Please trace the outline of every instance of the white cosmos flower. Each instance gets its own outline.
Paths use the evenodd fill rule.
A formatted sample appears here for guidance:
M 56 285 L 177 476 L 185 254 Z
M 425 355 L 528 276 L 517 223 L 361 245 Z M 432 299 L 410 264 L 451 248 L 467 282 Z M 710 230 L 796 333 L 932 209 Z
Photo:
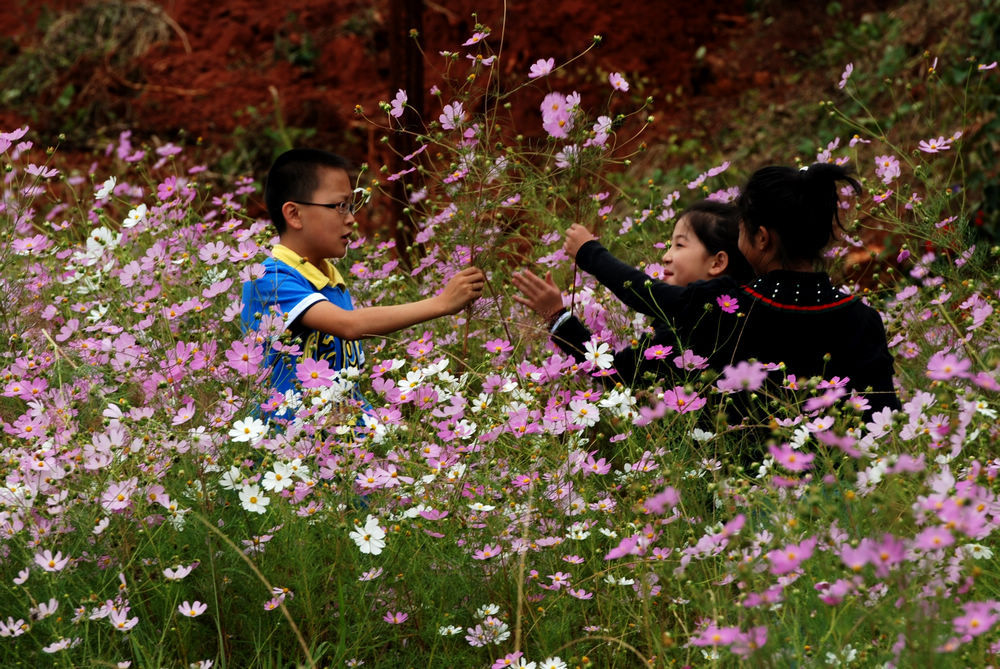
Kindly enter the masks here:
M 380 554 L 384 548 L 386 544 L 385 540 L 386 532 L 378 523 L 378 519 L 370 515 L 368 515 L 364 526 L 356 528 L 349 535 L 351 539 L 355 541 L 362 553 L 374 555 Z
M 553 657 L 550 657 L 543 660 L 540 666 L 540 669 L 567 669 L 567 664 L 558 655 Z
M 244 477 L 239 469 L 232 465 L 220 478 L 219 483 L 222 488 L 228 490 L 235 490 L 241 486 Z
M 108 197 L 113 191 L 116 185 L 116 177 L 112 176 L 103 182 L 102 186 L 97 190 L 95 196 L 98 200 L 102 200 Z
M 483 619 L 489 616 L 493 616 L 500 612 L 500 608 L 497 604 L 489 603 L 478 608 L 475 614 L 476 618 Z
M 614 358 L 609 352 L 610 348 L 609 344 L 605 342 L 598 344 L 589 341 L 585 343 L 585 356 L 586 360 L 593 362 L 596 367 L 600 369 L 608 369 L 612 367 Z
M 145 220 L 147 211 L 147 208 L 145 204 L 141 204 L 131 210 L 122 225 L 123 228 L 130 228 L 134 227 Z
M 476 502 L 468 505 L 470 508 L 476 511 L 486 512 L 494 510 L 495 506 L 484 504 L 481 502 Z
M 570 401 L 570 418 L 573 424 L 589 427 L 597 423 L 599 419 L 599 410 L 597 406 L 582 399 L 579 399 Z
M 273 492 L 279 492 L 293 485 L 293 470 L 286 463 L 276 462 L 272 470 L 267 472 L 262 480 L 261 484 L 264 489 Z
M 970 543 L 962 546 L 961 549 L 966 556 L 976 559 L 990 560 L 993 556 L 993 551 L 989 548 L 983 545 L 975 543 Z
M 270 502 L 270 499 L 262 495 L 260 488 L 256 485 L 244 485 L 239 494 L 240 499 L 244 509 L 250 512 L 255 512 L 261 514 L 265 513 L 266 507 Z
M 397 382 L 398 389 L 403 392 L 408 392 L 416 389 L 422 384 L 425 378 L 424 374 L 420 370 L 407 372 L 406 378 Z
M 237 420 L 228 434 L 233 441 L 240 442 L 247 442 L 254 444 L 264 436 L 267 430 L 266 425 L 259 419 L 253 417 L 249 417 L 244 420 Z
M 181 580 L 191 573 L 195 565 L 193 564 L 188 566 L 178 565 L 172 568 L 167 568 L 162 571 L 164 578 L 170 580 Z

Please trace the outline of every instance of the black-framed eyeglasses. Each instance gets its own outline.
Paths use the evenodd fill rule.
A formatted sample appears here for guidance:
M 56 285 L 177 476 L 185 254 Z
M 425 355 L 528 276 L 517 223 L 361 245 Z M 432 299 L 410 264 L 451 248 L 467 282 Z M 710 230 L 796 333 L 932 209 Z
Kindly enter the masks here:
M 322 207 L 333 210 L 344 216 L 357 213 L 365 203 L 362 201 L 346 201 L 338 203 L 318 203 L 302 201 L 293 201 L 296 204 Z

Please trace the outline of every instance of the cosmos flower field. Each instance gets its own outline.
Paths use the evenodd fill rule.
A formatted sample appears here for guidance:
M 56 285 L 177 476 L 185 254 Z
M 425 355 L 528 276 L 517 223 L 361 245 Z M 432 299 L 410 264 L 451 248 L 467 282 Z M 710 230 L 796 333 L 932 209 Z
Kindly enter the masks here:
M 435 293 L 459 269 L 473 263 L 489 274 L 487 295 L 465 312 L 366 343 L 366 367 L 333 372 L 324 362 L 299 365 L 300 392 L 286 397 L 268 391 L 264 347 L 293 348 L 278 317 L 265 318 L 260 330 L 243 333 L 239 323 L 241 283 L 258 275 L 274 236 L 269 222 L 246 214 L 262 189 L 252 178 L 209 179 L 195 149 L 115 137 L 88 173 L 66 168 L 23 127 L 0 132 L 3 181 L 0 323 L 4 340 L 0 504 L 0 656 L 3 666 L 235 667 L 322 666 L 614 667 L 655 666 L 988 666 L 1000 651 L 1000 577 L 998 573 L 1000 329 L 997 247 L 975 241 L 971 211 L 953 188 L 969 128 L 928 124 L 918 139 L 855 130 L 819 141 L 817 155 L 788 155 L 787 162 L 850 161 L 868 192 L 843 202 L 848 234 L 828 255 L 833 269 L 861 256 L 880 264 L 879 276 L 843 282 L 884 314 L 903 410 L 865 416 L 866 401 L 845 391 L 843 379 L 794 379 L 775 361 L 746 361 L 715 373 L 693 351 L 650 349 L 645 355 L 674 361 L 686 382 L 633 389 L 603 386 L 612 351 L 639 339 L 648 325 L 571 264 L 561 250 L 562 231 L 575 220 L 601 228 L 613 250 L 657 277 L 662 245 L 683 206 L 704 196 L 732 200 L 751 165 L 691 165 L 686 178 L 650 187 L 606 176 L 624 165 L 650 112 L 621 72 L 607 75 L 606 100 L 587 101 L 549 81 L 559 64 L 542 58 L 524 76 L 536 90 L 544 141 L 521 143 L 498 130 L 497 112 L 471 112 L 494 63 L 486 29 L 449 54 L 455 67 L 401 172 L 369 166 L 358 174 L 359 197 L 385 198 L 402 181 L 414 237 L 405 249 L 390 237 L 358 238 L 340 265 L 357 305 L 395 303 Z M 570 306 L 596 334 L 582 365 L 557 352 L 540 323 L 514 301 L 508 273 L 523 265 L 558 275 Z M 380 109 L 360 111 L 385 134 L 400 132 L 410 108 L 402 90 Z M 763 408 L 768 421 L 730 425 L 722 408 L 735 392 Z M 861 73 L 849 66 L 830 92 L 850 96 Z M 356 384 L 374 408 L 367 419 L 349 397 Z M 995 62 L 971 65 L 970 82 L 994 75 Z M 778 389 L 763 384 L 768 369 L 782 380 Z M 735 298 L 717 307 L 739 312 Z

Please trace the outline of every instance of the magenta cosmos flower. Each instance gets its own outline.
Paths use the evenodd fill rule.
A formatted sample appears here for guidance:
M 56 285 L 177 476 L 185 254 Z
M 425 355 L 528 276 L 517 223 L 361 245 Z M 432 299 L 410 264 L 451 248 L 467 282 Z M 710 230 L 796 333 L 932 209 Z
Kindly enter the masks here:
M 528 76 L 529 79 L 533 79 L 548 75 L 554 68 L 555 62 L 553 57 L 548 59 L 540 59 L 533 64 L 530 68 Z

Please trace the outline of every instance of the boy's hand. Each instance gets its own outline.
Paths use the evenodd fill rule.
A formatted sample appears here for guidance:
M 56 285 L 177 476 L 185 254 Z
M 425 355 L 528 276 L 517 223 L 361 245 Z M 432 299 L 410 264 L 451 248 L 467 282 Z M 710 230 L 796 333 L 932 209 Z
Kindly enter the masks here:
M 527 270 L 512 273 L 512 282 L 522 295 L 515 295 L 514 300 L 528 307 L 548 323 L 563 307 L 563 302 L 560 289 L 555 283 L 550 272 L 547 272 L 544 280 L 532 272 Z
M 454 314 L 460 311 L 470 303 L 481 296 L 485 281 L 485 275 L 481 270 L 475 267 L 470 267 L 462 270 L 453 276 L 448 282 L 442 292 L 438 297 L 442 304 L 446 314 Z
M 569 256 L 575 260 L 579 248 L 586 242 L 598 239 L 591 232 L 582 225 L 573 223 L 567 231 L 563 249 Z

